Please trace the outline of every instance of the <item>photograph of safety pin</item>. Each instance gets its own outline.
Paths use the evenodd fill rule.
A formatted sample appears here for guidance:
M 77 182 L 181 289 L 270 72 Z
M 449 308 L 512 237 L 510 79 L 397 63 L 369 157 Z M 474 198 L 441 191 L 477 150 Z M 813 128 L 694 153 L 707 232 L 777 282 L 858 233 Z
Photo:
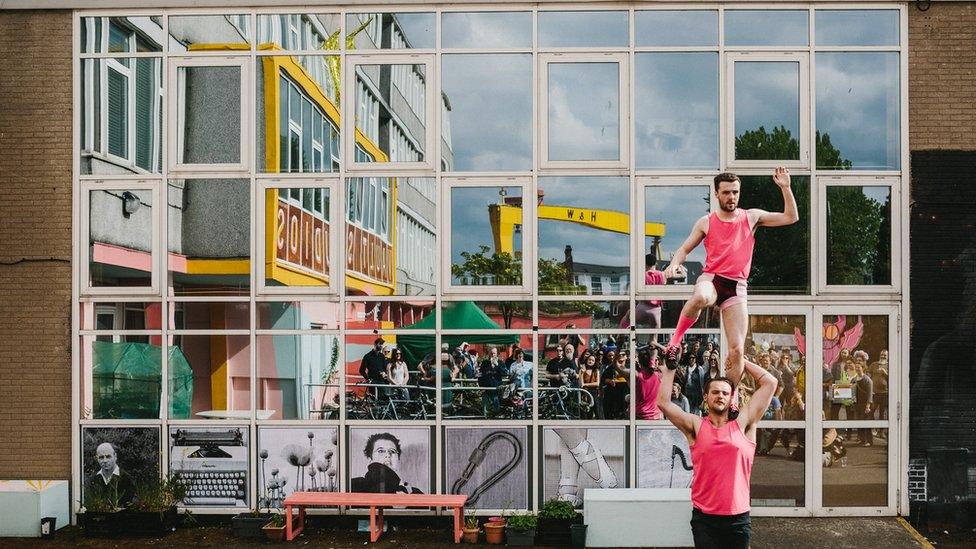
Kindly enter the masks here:
M 528 503 L 528 460 L 527 429 L 523 427 L 478 428 L 445 427 L 445 456 L 446 484 L 451 494 L 465 494 L 469 496 L 467 506 L 474 509 L 526 508 Z

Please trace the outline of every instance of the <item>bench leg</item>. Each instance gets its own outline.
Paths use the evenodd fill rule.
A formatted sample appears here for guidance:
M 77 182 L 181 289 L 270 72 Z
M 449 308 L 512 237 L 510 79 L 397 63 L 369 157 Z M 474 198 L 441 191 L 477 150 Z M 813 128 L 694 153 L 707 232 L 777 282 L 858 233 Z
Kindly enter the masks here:
M 383 533 L 383 525 L 384 521 L 383 516 L 383 507 L 376 508 L 375 506 L 370 508 L 370 524 L 371 542 L 377 542 Z
M 304 507 L 299 506 L 298 513 L 298 522 L 297 526 L 293 525 L 293 509 L 291 505 L 286 505 L 285 510 L 285 540 L 290 541 L 302 533 L 304 526 L 305 511 Z
M 455 543 L 457 544 L 461 542 L 463 535 L 462 523 L 463 507 L 454 507 L 454 535 Z

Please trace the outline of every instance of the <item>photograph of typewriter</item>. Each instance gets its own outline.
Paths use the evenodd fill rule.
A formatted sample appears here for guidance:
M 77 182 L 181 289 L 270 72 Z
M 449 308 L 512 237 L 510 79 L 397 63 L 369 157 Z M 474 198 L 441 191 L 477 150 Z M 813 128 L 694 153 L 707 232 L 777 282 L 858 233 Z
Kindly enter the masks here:
M 180 479 L 188 488 L 185 507 L 250 507 L 248 483 L 249 474 L 248 437 L 247 427 L 170 427 L 170 473 Z

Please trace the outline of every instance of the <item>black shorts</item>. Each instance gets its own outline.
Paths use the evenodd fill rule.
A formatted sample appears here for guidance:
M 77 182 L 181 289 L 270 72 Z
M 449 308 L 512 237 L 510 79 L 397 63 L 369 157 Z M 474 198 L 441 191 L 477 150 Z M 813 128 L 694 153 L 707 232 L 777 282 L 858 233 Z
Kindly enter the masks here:
M 748 549 L 751 535 L 751 520 L 749 512 L 733 515 L 713 515 L 704 513 L 694 507 L 691 521 L 691 525 L 696 549 Z
M 704 273 L 695 281 L 710 281 L 715 289 L 717 296 L 715 306 L 722 310 L 736 304 L 746 302 L 747 296 L 747 284 L 744 282 L 710 273 Z

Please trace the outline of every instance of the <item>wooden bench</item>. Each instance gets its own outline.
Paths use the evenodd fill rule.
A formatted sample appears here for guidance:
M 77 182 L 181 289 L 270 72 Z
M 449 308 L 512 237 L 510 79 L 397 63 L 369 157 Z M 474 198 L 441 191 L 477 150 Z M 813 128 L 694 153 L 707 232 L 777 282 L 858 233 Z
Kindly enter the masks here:
M 362 493 L 338 492 L 296 492 L 284 498 L 285 512 L 286 539 L 291 541 L 304 530 L 305 506 L 353 506 L 370 507 L 370 542 L 376 542 L 382 534 L 384 524 L 383 509 L 389 507 L 453 507 L 455 543 L 460 543 L 463 533 L 463 514 L 467 496 L 462 495 Z M 293 527 L 292 518 L 293 507 L 298 509 L 298 525 Z

